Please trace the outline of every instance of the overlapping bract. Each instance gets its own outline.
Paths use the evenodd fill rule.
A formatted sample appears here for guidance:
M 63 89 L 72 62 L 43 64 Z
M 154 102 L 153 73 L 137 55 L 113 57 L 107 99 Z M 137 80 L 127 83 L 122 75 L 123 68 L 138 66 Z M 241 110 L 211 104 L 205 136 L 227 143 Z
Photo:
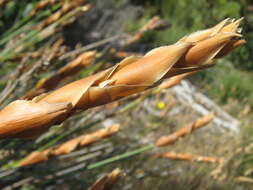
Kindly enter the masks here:
M 71 104 L 67 102 L 59 103 L 54 103 L 40 102 L 32 101 L 18 100 L 11 103 L 2 110 L 0 112 L 1 119 L 0 126 L 0 138 L 11 137 L 16 137 L 31 138 L 40 134 L 47 130 L 49 126 L 58 122 L 61 122 L 66 116 L 72 108 Z M 24 131 L 29 131 L 29 133 L 24 133 Z
M 173 45 L 160 47 L 152 50 L 142 57 L 128 57 L 113 67 L 85 78 L 71 83 L 44 96 L 36 98 L 37 103 L 41 104 L 46 102 L 51 105 L 58 103 L 70 104 L 71 108 L 69 112 L 73 113 L 78 110 L 85 110 L 89 108 L 105 104 L 136 93 L 140 92 L 158 85 L 164 79 L 181 74 L 199 70 L 213 66 L 216 58 L 221 58 L 232 50 L 246 42 L 240 38 L 241 36 L 239 26 L 241 19 L 235 21 L 227 19 L 217 25 L 209 29 L 194 33 L 183 38 Z M 12 122 L 1 123 L 0 131 L 0 136 L 5 137 L 10 137 L 5 131 L 11 131 L 15 129 L 11 137 L 20 137 L 20 130 L 16 130 L 20 127 L 19 123 L 15 123 L 15 109 L 13 109 L 8 116 Z M 34 136 L 31 131 L 36 129 L 38 131 L 48 127 L 48 123 L 53 124 L 47 117 L 42 114 L 39 117 L 44 118 L 42 122 L 34 127 L 31 123 L 27 123 L 27 127 L 23 122 L 22 129 L 22 134 L 24 137 Z M 22 117 L 30 117 L 24 110 Z M 5 107 L 0 113 L 0 118 L 3 117 L 1 113 L 5 113 Z

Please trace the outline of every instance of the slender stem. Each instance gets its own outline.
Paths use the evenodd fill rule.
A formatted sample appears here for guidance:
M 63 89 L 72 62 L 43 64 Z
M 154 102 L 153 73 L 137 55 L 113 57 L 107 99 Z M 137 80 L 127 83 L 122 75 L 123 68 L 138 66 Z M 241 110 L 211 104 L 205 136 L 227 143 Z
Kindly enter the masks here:
M 110 164 L 114 162 L 122 160 L 139 154 L 152 149 L 155 147 L 152 145 L 147 145 L 147 146 L 124 153 L 120 155 L 115 156 L 101 161 L 88 165 L 87 168 L 88 170 L 97 168 L 105 165 Z

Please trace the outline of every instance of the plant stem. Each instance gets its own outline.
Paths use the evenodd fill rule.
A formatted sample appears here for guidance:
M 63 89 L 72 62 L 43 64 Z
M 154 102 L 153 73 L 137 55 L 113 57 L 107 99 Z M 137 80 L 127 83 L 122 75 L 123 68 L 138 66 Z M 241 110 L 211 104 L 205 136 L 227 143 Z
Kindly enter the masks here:
M 105 165 L 110 164 L 114 162 L 122 160 L 139 154 L 152 149 L 155 147 L 152 145 L 147 145 L 147 146 L 124 153 L 120 155 L 115 156 L 101 161 L 88 165 L 87 168 L 88 170 L 97 168 Z

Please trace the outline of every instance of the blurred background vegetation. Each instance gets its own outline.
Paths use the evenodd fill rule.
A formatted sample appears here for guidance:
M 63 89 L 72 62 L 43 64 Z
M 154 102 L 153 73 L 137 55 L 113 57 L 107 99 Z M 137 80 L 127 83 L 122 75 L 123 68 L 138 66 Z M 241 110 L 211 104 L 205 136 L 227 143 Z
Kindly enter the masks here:
M 52 73 L 75 57 L 71 55 L 63 57 L 65 54 L 91 43 L 122 33 L 133 34 L 154 16 L 158 15 L 169 23 L 169 28 L 161 31 L 148 31 L 138 44 L 126 50 L 144 52 L 155 47 L 173 43 L 186 34 L 212 26 L 228 17 L 235 18 L 244 17 L 243 26 L 243 33 L 247 42 L 244 46 L 236 50 L 229 56 L 221 60 L 218 65 L 213 68 L 201 72 L 190 78 L 191 82 L 236 118 L 240 119 L 242 124 L 239 143 L 231 145 L 228 149 L 234 149 L 234 145 L 239 151 L 231 159 L 226 170 L 233 175 L 243 175 L 252 168 L 253 162 L 252 152 L 245 153 L 244 149 L 251 145 L 253 132 L 251 128 L 253 110 L 253 42 L 253 2 L 249 0 L 180 0 L 176 1 L 172 0 L 96 0 L 84 1 L 94 6 L 87 14 L 81 16 L 81 5 L 75 6 L 69 11 L 63 12 L 56 21 L 41 25 L 45 20 L 60 9 L 64 3 L 69 1 L 59 0 L 44 8 L 37 10 L 35 14 L 31 14 L 40 0 L 0 0 L 0 85 L 1 95 L 0 99 L 2 107 L 11 101 L 21 97 L 36 84 L 36 82 Z M 2 154 L 5 150 L 12 152 L 2 160 L 3 166 L 15 165 L 16 161 L 20 159 L 32 151 L 45 148 L 74 136 L 90 125 L 81 123 L 82 127 L 67 133 L 63 129 L 70 129 L 69 125 L 73 124 L 84 115 L 79 115 L 66 123 L 61 130 L 57 125 L 48 136 L 44 137 L 35 144 L 25 141 L 15 140 L 11 141 L 1 141 L 0 145 L 3 149 Z M 168 181 L 181 189 L 185 189 L 184 183 L 191 189 L 200 188 L 210 178 L 204 178 L 200 185 L 197 179 L 208 172 L 195 164 L 189 171 L 194 173 L 197 167 L 198 171 L 194 178 L 188 178 L 188 173 L 181 178 L 173 177 Z M 116 60 L 106 57 L 107 46 L 98 46 L 96 49 L 104 53 L 95 64 L 82 71 L 69 81 L 83 77 L 108 66 Z M 86 188 L 100 171 L 93 171 L 72 181 L 70 179 L 66 188 L 78 184 L 76 189 Z M 121 165 L 126 168 L 137 167 L 145 158 L 141 157 L 137 160 L 132 160 Z M 56 55 L 51 54 L 54 45 L 61 37 L 63 40 L 62 51 L 57 51 Z M 231 184 L 226 182 L 206 188 L 215 189 L 231 189 Z M 50 181 L 42 184 L 45 186 L 27 186 L 22 189 L 35 189 L 50 186 L 55 188 L 56 184 Z M 156 186 L 165 189 L 168 184 L 164 183 L 159 185 L 156 178 L 152 178 L 149 182 L 142 183 L 146 188 L 156 180 Z M 33 67 L 32 73 L 22 76 L 18 71 L 19 66 L 20 70 Z M 24 172 L 27 177 L 42 169 L 38 167 Z M 17 174 L 14 178 L 8 178 L 6 184 L 10 184 L 23 177 Z M 120 153 L 128 148 L 123 145 L 116 150 Z M 111 43 L 109 47 L 119 48 L 121 45 Z M 162 161 L 161 168 L 167 168 L 166 163 Z M 129 113 L 123 117 L 132 118 L 133 114 Z M 39 52 L 39 56 L 32 56 L 32 52 Z M 123 143 L 118 139 L 112 139 L 118 144 Z M 138 190 L 138 179 L 133 183 Z M 155 118 L 150 118 L 146 120 L 152 123 Z M 123 183 L 126 187 L 129 183 L 129 179 Z M 182 165 L 185 170 L 189 169 L 188 165 Z M 144 167 L 154 163 L 150 161 Z M 247 176 L 253 177 L 252 171 Z M 22 148 L 22 151 L 13 152 Z M 142 131 L 145 135 L 148 131 Z M 88 179 L 83 181 L 81 177 Z M 95 122 L 90 120 L 91 125 Z M 157 131 L 156 127 L 151 129 Z M 226 149 L 223 153 L 230 151 Z

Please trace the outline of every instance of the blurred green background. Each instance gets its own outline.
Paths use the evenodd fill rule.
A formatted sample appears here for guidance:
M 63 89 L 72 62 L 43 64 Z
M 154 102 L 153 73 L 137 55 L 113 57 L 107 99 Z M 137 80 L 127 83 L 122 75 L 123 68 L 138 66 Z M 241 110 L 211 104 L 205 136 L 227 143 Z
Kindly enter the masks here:
M 155 47 L 174 43 L 183 36 L 196 31 L 210 27 L 228 17 L 237 19 L 244 16 L 244 20 L 242 24 L 244 37 L 248 43 L 237 49 L 228 56 L 219 61 L 215 67 L 201 72 L 190 78 L 191 82 L 202 92 L 206 94 L 217 103 L 226 111 L 241 121 L 241 128 L 240 139 L 238 147 L 243 150 L 251 144 L 253 132 L 251 125 L 253 118 L 253 73 L 253 2 L 249 0 L 142 0 L 88 0 L 89 3 L 100 6 L 100 10 L 93 15 L 98 17 L 102 17 L 112 10 L 125 13 L 122 7 L 130 5 L 130 9 L 134 7 L 140 11 L 135 16 L 124 19 L 124 32 L 129 33 L 134 33 L 156 14 L 167 21 L 171 25 L 168 29 L 160 31 L 148 31 L 137 46 L 146 48 L 142 52 Z M 30 13 L 40 0 L 0 0 L 0 19 L 0 90 L 4 90 L 8 84 L 8 79 L 11 79 L 13 72 L 17 69 L 20 64 L 18 57 L 19 53 L 28 52 L 33 52 L 45 48 L 43 52 L 50 53 L 51 47 L 55 40 L 62 36 L 64 37 L 64 45 L 71 50 L 95 41 L 88 36 L 81 39 L 82 35 L 84 36 L 96 27 L 94 21 L 86 23 L 80 19 L 66 26 L 60 22 L 54 25 L 58 30 L 49 36 L 41 35 L 41 31 L 36 31 L 31 29 L 59 9 L 61 5 L 58 3 L 41 10 L 31 17 Z M 56 144 L 79 134 L 77 131 L 74 135 L 61 135 L 70 130 L 70 126 L 75 124 L 84 115 L 80 115 L 61 127 L 57 126 L 50 132 L 54 135 L 47 137 L 37 144 L 15 140 L 10 142 L 0 142 L 1 146 L 8 150 L 22 150 L 15 153 L 16 158 L 11 157 L 15 162 L 34 150 L 40 149 L 46 145 Z M 53 72 L 72 59 L 68 58 L 66 60 L 58 59 L 51 65 L 39 68 L 37 73 L 26 80 L 27 84 L 20 83 L 14 90 L 11 97 L 5 100 L 5 105 L 11 101 L 21 96 L 26 90 L 31 89 L 38 80 L 46 76 L 49 72 Z M 249 154 L 240 154 L 235 155 L 236 168 L 231 164 L 232 169 L 236 176 L 244 174 L 253 164 L 252 152 Z M 105 65 L 109 61 L 105 59 L 97 64 L 81 72 L 75 79 L 86 76 L 96 71 Z M 186 184 L 190 184 L 197 179 L 191 180 L 187 172 L 187 175 L 174 179 L 179 187 L 183 179 Z M 88 176 L 88 182 L 92 183 L 97 175 L 101 171 L 93 171 Z M 30 67 L 36 63 L 37 58 L 30 58 L 24 61 L 26 66 Z M 132 120 L 133 115 L 129 113 L 121 120 Z M 125 163 L 126 168 L 132 166 L 137 161 L 133 159 L 130 163 Z M 122 142 L 117 139 L 115 144 L 122 145 L 123 149 L 125 148 Z M 218 189 L 231 188 L 227 183 Z M 9 162 L 8 157 L 2 161 L 8 166 Z M 203 168 L 194 165 L 193 173 L 197 167 L 199 171 Z M 154 129 L 142 129 L 147 133 Z M 67 0 L 55 0 L 58 2 L 68 2 Z M 202 142 L 200 139 L 196 146 L 200 146 Z M 62 137 L 60 135 L 65 136 L 58 141 L 56 137 Z M 201 176 L 197 172 L 197 178 L 201 180 Z M 142 48 L 133 48 L 134 52 Z M 153 118 L 149 118 L 151 127 Z M 232 144 L 230 151 L 235 151 Z M 19 75 L 14 73 L 14 77 L 19 77 Z M 137 162 L 143 162 L 141 157 Z M 40 171 L 38 166 L 34 171 Z M 94 40 L 98 34 L 94 33 Z M 79 180 L 86 184 L 86 180 Z M 128 135 L 131 136 L 131 131 L 128 131 Z M 166 171 L 167 166 L 167 162 L 164 167 Z M 30 189 L 35 189 L 38 187 L 30 187 Z M 188 169 L 188 164 L 183 167 Z M 249 176 L 253 177 L 253 171 Z M 186 188 L 183 184 L 181 189 Z M 24 49 L 19 52 L 20 47 Z M 156 119 L 157 121 L 161 122 L 161 119 Z M 163 184 L 164 190 L 167 186 Z M 65 16 L 60 18 L 64 20 Z M 80 190 L 82 185 L 80 181 Z M 207 172 L 203 169 L 203 173 Z

